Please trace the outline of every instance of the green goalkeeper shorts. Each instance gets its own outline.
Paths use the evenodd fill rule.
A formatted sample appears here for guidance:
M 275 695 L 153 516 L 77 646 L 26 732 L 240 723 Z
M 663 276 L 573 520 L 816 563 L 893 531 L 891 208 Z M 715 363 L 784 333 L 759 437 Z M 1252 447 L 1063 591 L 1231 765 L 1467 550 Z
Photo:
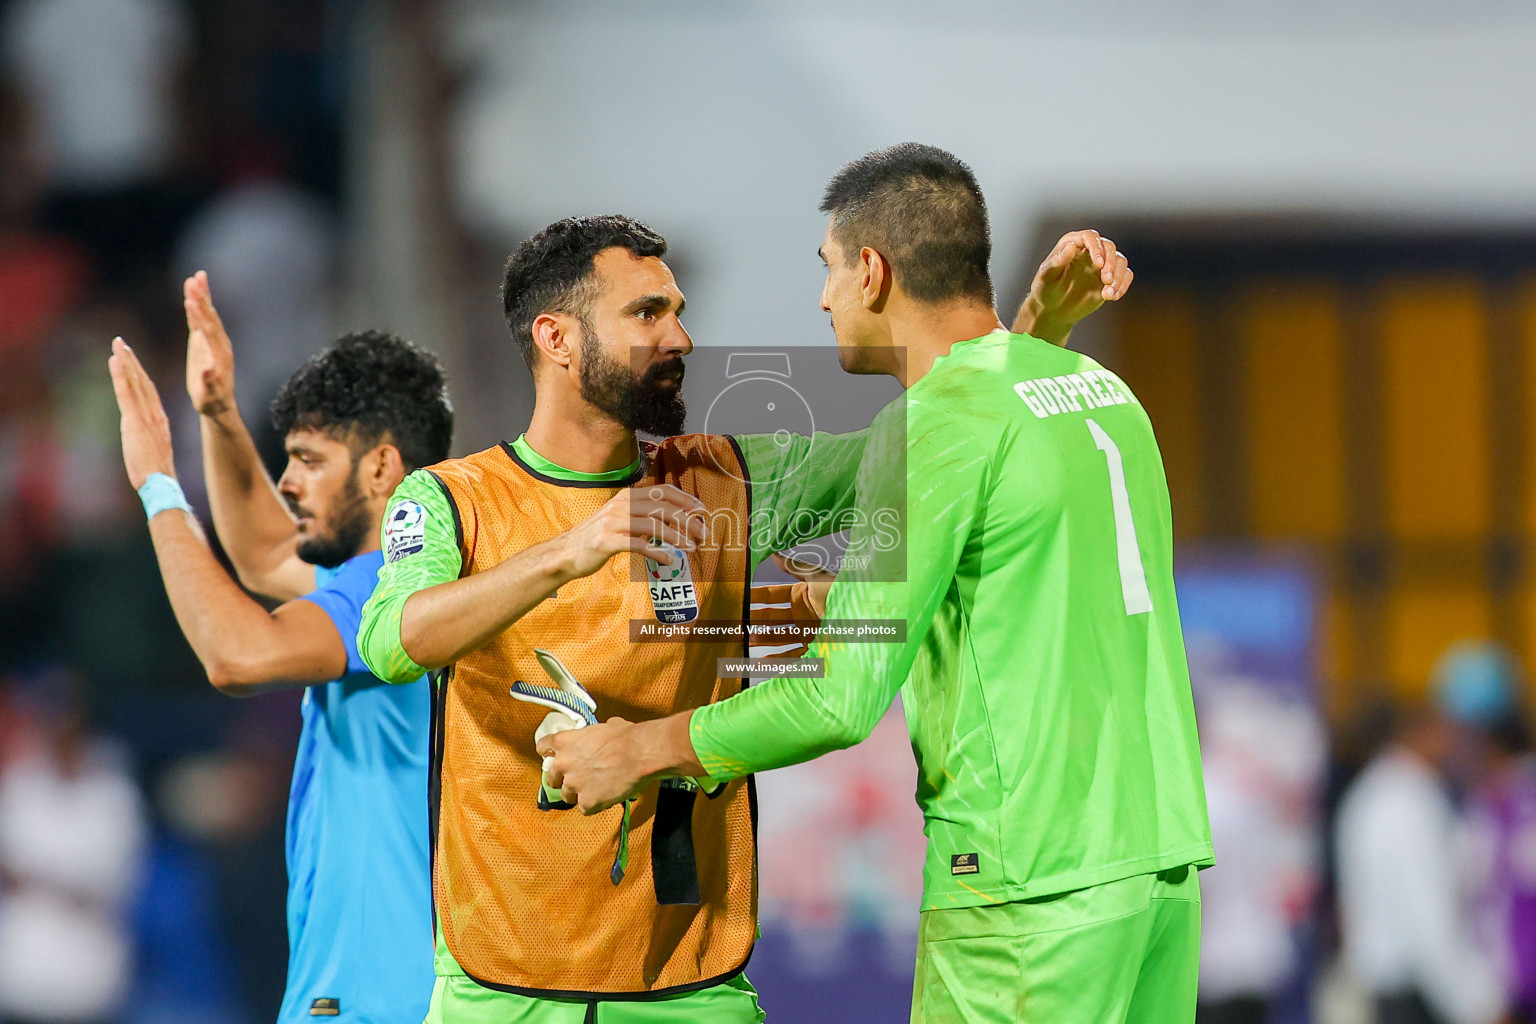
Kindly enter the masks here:
M 976 907 L 931 910 L 921 913 L 911 1024 L 1189 1024 L 1194 1020 L 1200 943 L 1200 895 L 1196 869 L 1189 867 L 1133 877 L 1051 897 Z
M 733 979 L 695 991 L 648 1001 L 600 1001 L 535 998 L 486 989 L 465 976 L 439 976 L 436 981 L 425 1024 L 695 1024 L 763 1024 L 764 1012 L 759 1008 L 755 988 L 740 974 Z

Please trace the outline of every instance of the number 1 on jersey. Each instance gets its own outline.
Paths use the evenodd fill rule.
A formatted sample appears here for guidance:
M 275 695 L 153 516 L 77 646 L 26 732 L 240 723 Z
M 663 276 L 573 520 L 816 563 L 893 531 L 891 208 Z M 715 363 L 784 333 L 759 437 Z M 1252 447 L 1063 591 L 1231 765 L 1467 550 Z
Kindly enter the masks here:
M 1131 511 L 1121 452 L 1108 434 L 1091 417 L 1084 419 L 1097 447 L 1104 455 L 1108 466 L 1115 526 L 1118 559 L 1124 604 L 1127 616 L 1151 612 L 1152 607 Z

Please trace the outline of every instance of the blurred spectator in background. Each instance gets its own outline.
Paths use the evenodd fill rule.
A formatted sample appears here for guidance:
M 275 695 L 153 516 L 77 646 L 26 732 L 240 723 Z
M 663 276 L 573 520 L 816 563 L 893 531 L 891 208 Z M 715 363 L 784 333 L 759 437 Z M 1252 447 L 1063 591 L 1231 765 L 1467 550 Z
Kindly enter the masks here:
M 147 829 L 143 802 L 130 774 L 125 749 L 85 730 L 78 681 L 62 669 L 48 668 L 0 692 L 7 724 L 0 753 L 0 1018 L 8 1022 L 58 1022 L 64 1024 L 113 1021 L 121 1011 L 131 982 L 132 947 L 126 915 L 135 893 Z
M 287 971 L 288 943 L 284 905 L 287 887 L 284 835 L 289 782 L 301 720 L 295 693 L 281 691 L 244 700 L 219 747 L 179 760 L 165 772 L 158 796 L 170 826 L 206 856 L 212 868 L 214 899 L 222 935 L 233 955 L 234 989 L 253 1021 L 271 1021 L 277 1017 Z
M 351 14 L 341 5 L 295 0 L 195 4 L 188 0 L 0 0 L 0 522 L 0 785 L 5 793 L 37 793 L 40 778 L 71 792 L 128 776 L 107 742 L 80 733 L 80 774 L 48 770 L 30 686 L 11 704 L 4 674 L 32 664 L 63 663 L 85 683 L 103 724 L 131 741 L 144 786 L 160 795 L 164 819 L 144 842 L 145 886 L 130 924 L 138 929 L 132 1007 L 73 1013 L 71 1000 L 114 985 L 86 961 L 119 940 L 123 955 L 135 942 L 118 922 L 66 956 L 30 937 L 28 947 L 0 942 L 0 971 L 21 952 L 48 959 L 26 992 L 52 988 L 47 1012 L 34 1016 L 0 974 L 0 1021 L 112 1018 L 143 1024 L 251 1024 L 275 1018 L 285 975 L 283 815 L 300 719 L 295 695 L 278 694 L 235 705 L 212 695 L 170 612 L 135 495 L 122 481 L 117 409 L 102 363 L 113 334 L 128 334 L 167 392 L 181 390 L 181 309 L 167 299 L 178 259 L 221 272 L 226 316 L 245 322 L 240 382 L 252 395 L 248 409 L 264 410 L 273 390 L 263 365 L 293 366 L 328 340 L 334 217 L 340 186 L 340 127 Z M 53 819 L 57 840 L 82 857 L 96 843 Z M 24 918 L 7 914 L 9 883 L 0 884 L 0 941 Z M 24 753 L 29 765 L 15 781 L 6 766 Z M 0 846 L 22 836 L 4 818 Z M 202 479 L 191 440 L 189 475 Z M 0 850 L 0 878 L 7 876 L 9 852 Z
M 1297 931 L 1310 919 L 1318 886 L 1319 852 L 1319 790 L 1327 754 L 1327 737 L 1315 708 L 1299 687 L 1291 689 L 1235 672 L 1206 644 L 1191 644 L 1191 669 L 1200 721 L 1208 811 L 1219 862 L 1202 874 L 1202 941 L 1198 1024 L 1265 1024 L 1285 988 L 1297 980 L 1301 967 Z
M 219 282 L 220 313 L 231 332 L 240 338 L 237 399 L 263 423 L 268 403 L 296 366 L 329 341 L 328 287 L 331 243 L 330 223 L 321 204 L 290 183 L 254 167 L 242 180 L 214 198 L 195 215 L 180 243 L 177 262 L 188 276 L 202 269 Z
M 1409 711 L 1397 721 L 1389 740 L 1344 793 L 1336 823 L 1337 882 L 1343 952 L 1350 969 L 1375 1000 L 1379 1024 L 1487 1024 L 1500 1018 L 1504 1009 L 1503 992 L 1489 951 L 1478 943 L 1470 881 L 1473 865 L 1465 829 L 1452 801 L 1451 786 L 1468 781 L 1470 733 L 1461 719 L 1470 695 L 1459 652 L 1454 648 L 1434 671 L 1434 700 Z
M 193 215 L 178 242 L 174 263 L 185 278 L 202 269 L 219 282 L 219 309 L 229 334 L 242 340 L 236 355 L 236 398 L 269 465 L 281 454 L 281 440 L 272 431 L 266 409 L 294 368 L 329 343 L 333 224 L 323 204 L 287 177 L 283 150 L 265 136 L 251 129 L 230 146 L 224 173 L 229 185 Z M 197 416 L 186 402 L 176 402 L 169 407 L 179 451 L 196 453 L 199 441 Z M 200 493 L 201 466 L 196 457 L 187 459 L 179 477 L 190 494 Z
M 36 221 L 43 183 L 43 174 L 34 155 L 29 152 L 24 123 L 24 102 L 17 92 L 0 87 L 0 352 L 7 356 L 16 350 L 33 350 L 84 291 L 88 269 L 84 254 L 68 240 L 40 228 Z
M 69 240 L 40 228 L 35 219 L 42 183 L 35 164 L 29 160 L 20 128 L 19 97 L 0 88 L 0 515 L 9 526 L 0 536 L 0 646 L 12 659 L 36 656 L 35 640 L 46 628 L 46 613 L 32 591 L 53 535 L 54 466 L 52 436 L 53 407 L 44 369 L 49 339 L 85 292 L 89 269 L 84 253 Z
M 1512 655 L 1494 643 L 1476 642 L 1458 645 L 1443 658 L 1439 673 L 1441 705 L 1469 730 L 1472 745 L 1464 757 L 1475 780 L 1469 806 L 1481 931 L 1504 981 L 1505 1000 L 1513 1021 L 1536 1020 L 1536 772 L 1518 696 L 1524 676 Z
M 180 0 L 14 0 L 0 33 L 11 92 L 18 98 L 25 146 L 45 185 L 44 218 L 50 225 L 79 239 L 94 253 L 104 280 L 114 284 L 130 283 L 160 270 L 178 222 L 192 201 L 171 179 L 178 149 L 183 68 L 189 45 L 190 25 Z

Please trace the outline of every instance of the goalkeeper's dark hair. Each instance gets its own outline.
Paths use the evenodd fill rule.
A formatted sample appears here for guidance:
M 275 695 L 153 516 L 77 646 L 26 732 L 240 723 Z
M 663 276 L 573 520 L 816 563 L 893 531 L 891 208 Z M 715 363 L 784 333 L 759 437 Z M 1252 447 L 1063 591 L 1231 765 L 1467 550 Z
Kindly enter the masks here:
M 320 430 L 348 443 L 354 455 L 384 442 L 395 445 L 408 472 L 447 459 L 453 431 L 453 411 L 442 366 L 436 356 L 390 333 L 366 331 L 345 335 L 325 351 L 311 358 L 290 377 L 271 405 L 272 423 L 282 436 L 296 429 Z
M 828 184 L 819 210 L 832 216 L 832 235 L 851 264 L 865 246 L 884 256 L 904 292 L 916 300 L 933 303 L 969 298 L 992 305 L 993 293 L 989 270 L 991 236 L 985 201 L 971 168 L 945 150 L 916 143 L 904 143 L 871 152 L 843 167 Z
M 568 218 L 549 225 L 517 247 L 506 263 L 503 282 L 503 308 L 509 329 L 530 369 L 535 365 L 536 352 L 531 328 L 538 316 L 547 313 L 572 314 L 585 325 L 596 290 L 594 263 L 599 252 L 609 248 L 623 248 L 638 258 L 663 256 L 667 250 L 666 239 L 643 223 L 622 214 Z

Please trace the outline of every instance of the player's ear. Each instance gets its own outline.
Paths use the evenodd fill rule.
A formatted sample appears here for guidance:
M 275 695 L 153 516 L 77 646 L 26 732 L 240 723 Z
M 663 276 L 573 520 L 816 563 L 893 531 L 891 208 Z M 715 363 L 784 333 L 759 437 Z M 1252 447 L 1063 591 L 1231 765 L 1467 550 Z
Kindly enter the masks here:
M 572 365 L 572 350 L 580 342 L 578 322 L 568 314 L 547 312 L 539 315 L 532 324 L 531 332 L 534 347 L 539 356 L 557 366 L 568 368 Z
M 860 294 L 862 303 L 865 308 L 875 313 L 881 312 L 888 297 L 894 278 L 889 264 L 880 252 L 866 245 L 860 251 Z
M 394 444 L 386 442 L 371 449 L 360 458 L 358 470 L 359 485 L 367 496 L 387 498 L 404 478 L 407 472 L 400 451 Z

